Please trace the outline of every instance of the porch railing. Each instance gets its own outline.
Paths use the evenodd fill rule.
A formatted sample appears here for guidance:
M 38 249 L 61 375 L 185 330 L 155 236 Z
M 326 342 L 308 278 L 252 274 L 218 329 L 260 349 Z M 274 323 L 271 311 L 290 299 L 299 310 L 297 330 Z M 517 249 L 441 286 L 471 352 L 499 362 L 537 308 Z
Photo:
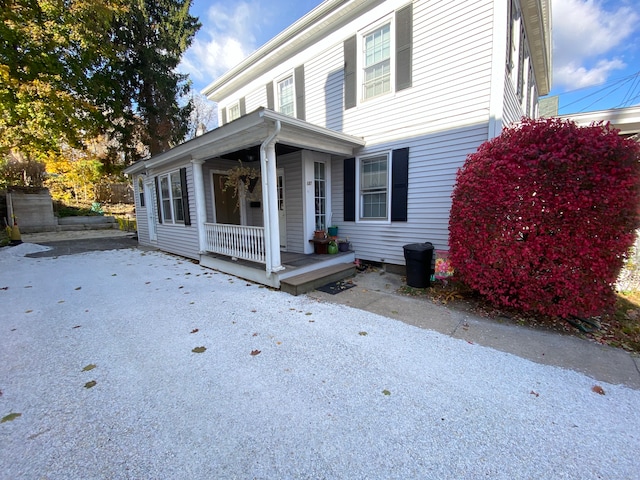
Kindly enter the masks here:
M 225 255 L 235 258 L 247 260 L 259 263 L 266 263 L 264 235 L 264 228 L 260 227 L 223 224 L 205 223 L 205 227 L 207 247 L 207 251 L 214 253 Z

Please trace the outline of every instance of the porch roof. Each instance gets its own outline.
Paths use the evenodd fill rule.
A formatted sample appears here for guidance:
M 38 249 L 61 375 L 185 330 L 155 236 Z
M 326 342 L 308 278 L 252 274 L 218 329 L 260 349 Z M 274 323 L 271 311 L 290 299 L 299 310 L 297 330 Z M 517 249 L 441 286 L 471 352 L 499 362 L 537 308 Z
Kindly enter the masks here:
M 262 107 L 231 122 L 148 159 L 137 162 L 124 170 L 125 174 L 130 175 L 176 163 L 219 157 L 229 153 L 259 145 L 275 131 L 276 123 L 280 122 L 281 127 L 275 142 L 293 147 L 343 156 L 353 156 L 357 150 L 365 145 L 364 139 L 325 128 L 291 117 L 290 117 Z

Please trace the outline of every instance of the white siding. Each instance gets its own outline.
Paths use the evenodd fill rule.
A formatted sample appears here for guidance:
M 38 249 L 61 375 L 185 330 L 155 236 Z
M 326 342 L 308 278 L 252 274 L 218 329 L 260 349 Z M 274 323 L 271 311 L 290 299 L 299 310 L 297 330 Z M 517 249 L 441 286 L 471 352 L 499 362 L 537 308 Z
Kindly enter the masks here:
M 195 202 L 192 165 L 188 163 L 187 170 L 187 186 L 189 201 L 189 210 L 192 224 L 189 226 L 182 224 L 169 224 L 163 223 L 157 225 L 157 247 L 162 250 L 189 258 L 195 259 L 199 259 L 199 246 Z M 177 169 L 173 169 L 155 173 L 158 175 L 164 174 Z
M 260 107 L 266 107 L 267 105 L 266 86 L 262 86 L 261 88 L 258 88 L 247 95 L 246 94 L 245 100 L 246 112 L 249 113 L 256 110 Z
M 409 147 L 408 221 L 384 225 L 359 222 L 343 222 L 343 158 L 333 158 L 331 166 L 333 223 L 339 225 L 339 237 L 349 237 L 358 258 L 404 265 L 402 244 L 430 241 L 438 248 L 447 248 L 449 211 L 456 174 L 468 155 L 488 138 L 493 42 L 493 0 L 479 0 L 472 2 L 413 2 L 413 70 L 412 87 L 363 102 L 345 112 L 343 93 L 343 41 L 355 34 L 359 35 L 406 4 L 407 0 L 388 0 L 373 7 L 360 17 L 332 31 L 315 45 L 290 57 L 276 69 L 262 75 L 228 98 L 246 96 L 247 112 L 266 104 L 265 84 L 298 65 L 304 64 L 306 116 L 308 122 L 364 138 L 368 145 L 358 154 Z M 302 203 L 302 185 L 291 181 L 302 178 L 298 163 L 279 159 L 279 166 L 285 166 L 287 205 L 287 239 L 290 250 L 296 251 L 309 239 L 301 238 L 303 218 L 292 209 Z
M 285 196 L 286 214 L 287 252 L 304 253 L 304 244 L 308 239 L 303 238 L 303 196 L 302 173 L 302 160 L 301 151 L 277 158 L 277 167 L 284 169 Z
M 147 206 L 149 205 L 142 206 L 140 202 L 140 197 L 142 192 L 139 185 L 138 180 L 139 177 L 134 177 L 133 181 L 134 193 L 134 201 L 136 216 L 137 234 L 139 243 L 145 245 L 149 245 L 150 243 L 148 222 L 147 211 L 147 207 L 153 208 L 153 206 Z

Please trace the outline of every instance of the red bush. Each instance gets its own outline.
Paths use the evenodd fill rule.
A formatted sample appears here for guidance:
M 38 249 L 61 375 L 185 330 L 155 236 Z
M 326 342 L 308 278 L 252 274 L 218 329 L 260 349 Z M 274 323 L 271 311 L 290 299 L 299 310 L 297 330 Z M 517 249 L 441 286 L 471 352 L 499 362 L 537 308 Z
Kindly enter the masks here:
M 549 315 L 588 317 L 600 314 L 613 307 L 615 300 L 613 285 L 622 266 L 625 254 L 633 243 L 640 218 L 640 148 L 637 143 L 621 137 L 606 124 L 583 127 L 559 119 L 523 120 L 521 124 L 507 129 L 498 137 L 481 145 L 477 152 L 469 156 L 457 176 L 450 219 L 450 258 L 460 279 L 496 304 Z

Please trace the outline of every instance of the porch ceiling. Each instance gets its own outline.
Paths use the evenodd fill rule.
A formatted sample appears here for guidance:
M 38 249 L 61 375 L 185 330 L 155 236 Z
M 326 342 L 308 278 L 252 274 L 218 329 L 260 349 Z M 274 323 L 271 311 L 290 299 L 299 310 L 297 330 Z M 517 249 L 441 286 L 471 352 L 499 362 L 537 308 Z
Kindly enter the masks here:
M 351 156 L 366 143 L 362 138 L 331 130 L 263 108 L 260 108 L 236 120 L 177 146 L 163 153 L 130 166 L 125 170 L 125 174 L 135 174 L 147 170 L 187 161 L 220 157 L 239 151 L 251 152 L 275 131 L 276 123 L 280 122 L 281 128 L 276 140 L 277 144 L 295 149 L 308 149 L 341 156 Z

